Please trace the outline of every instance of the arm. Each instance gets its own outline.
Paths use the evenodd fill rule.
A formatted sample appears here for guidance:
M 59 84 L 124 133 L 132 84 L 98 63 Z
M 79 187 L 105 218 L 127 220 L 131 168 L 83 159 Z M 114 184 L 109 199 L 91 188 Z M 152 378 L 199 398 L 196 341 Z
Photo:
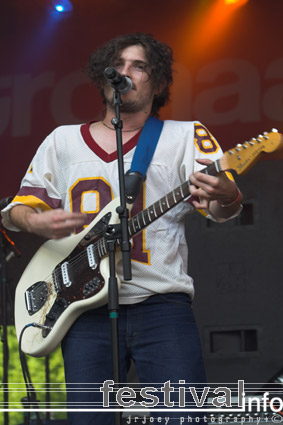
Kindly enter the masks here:
M 216 176 L 210 176 L 197 171 L 196 173 L 191 174 L 190 179 L 191 184 L 190 189 L 191 194 L 199 198 L 199 201 L 193 201 L 194 207 L 198 209 L 205 209 L 214 217 L 216 221 L 221 222 L 225 221 L 241 211 L 241 204 L 243 197 L 235 182 L 229 179 L 224 172 L 222 172 Z M 209 165 L 212 161 L 205 159 L 200 159 L 196 161 L 203 165 Z
M 85 215 L 80 213 L 72 213 L 65 211 L 62 209 L 54 209 L 39 213 L 34 209 L 25 205 L 15 205 L 10 212 L 10 219 L 12 223 L 21 230 L 39 235 L 49 239 L 51 238 L 58 239 L 68 236 L 74 231 L 76 227 L 81 227 L 85 222 Z

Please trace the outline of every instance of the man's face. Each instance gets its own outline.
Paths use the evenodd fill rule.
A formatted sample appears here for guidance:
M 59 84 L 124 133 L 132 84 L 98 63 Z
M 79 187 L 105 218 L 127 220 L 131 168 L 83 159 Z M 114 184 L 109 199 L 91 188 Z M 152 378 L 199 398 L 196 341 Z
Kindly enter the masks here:
M 154 95 L 155 95 L 150 77 L 150 68 L 145 55 L 144 48 L 139 45 L 133 45 L 122 50 L 119 59 L 114 63 L 108 65 L 116 68 L 119 73 L 129 77 L 133 84 L 132 90 L 126 94 L 122 95 L 122 100 L 121 111 L 132 113 L 143 111 L 150 112 Z M 104 88 L 104 93 L 106 100 L 107 107 L 113 108 L 113 90 L 107 83 Z

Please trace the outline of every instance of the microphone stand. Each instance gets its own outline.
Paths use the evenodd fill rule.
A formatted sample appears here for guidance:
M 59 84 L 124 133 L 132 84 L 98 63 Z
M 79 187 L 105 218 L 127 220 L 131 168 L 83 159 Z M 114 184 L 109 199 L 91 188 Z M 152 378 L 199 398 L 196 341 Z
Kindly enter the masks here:
M 118 314 L 119 305 L 118 296 L 118 285 L 115 270 L 115 253 L 118 239 L 119 240 L 122 254 L 124 280 L 131 280 L 132 276 L 131 271 L 131 256 L 130 258 L 131 245 L 129 240 L 128 223 L 129 212 L 126 206 L 126 200 L 125 181 L 123 157 L 122 130 L 123 124 L 120 118 L 121 95 L 119 90 L 114 88 L 113 98 L 116 116 L 111 121 L 116 131 L 116 137 L 118 161 L 119 186 L 120 196 L 120 205 L 116 210 L 120 220 L 120 224 L 116 225 L 107 225 L 104 234 L 107 241 L 109 256 L 109 268 L 108 305 L 111 333 L 112 360 L 113 378 L 115 385 L 119 388 L 120 377 L 119 354 Z M 121 415 L 118 411 L 114 413 L 114 421 L 115 425 L 121 425 Z

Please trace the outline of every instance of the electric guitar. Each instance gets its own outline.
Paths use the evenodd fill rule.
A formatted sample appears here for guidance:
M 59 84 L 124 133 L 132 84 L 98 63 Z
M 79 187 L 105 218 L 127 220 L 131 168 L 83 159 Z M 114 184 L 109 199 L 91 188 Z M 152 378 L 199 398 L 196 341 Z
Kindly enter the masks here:
M 49 240 L 42 245 L 33 257 L 26 268 L 16 288 L 15 301 L 15 324 L 18 339 L 21 339 L 21 347 L 22 351 L 32 356 L 38 357 L 47 355 L 54 350 L 79 315 L 86 311 L 106 304 L 108 297 L 108 289 L 109 267 L 107 238 L 102 234 L 106 224 L 115 225 L 119 221 L 116 210 L 120 202 L 119 197 L 110 202 L 86 228 L 78 234 L 57 240 Z M 272 131 L 228 150 L 220 159 L 206 167 L 202 172 L 211 175 L 217 175 L 220 171 L 229 170 L 234 170 L 239 174 L 243 174 L 250 169 L 263 153 L 270 153 L 283 147 L 283 136 L 275 130 Z M 191 196 L 189 189 L 190 182 L 187 181 L 153 204 L 130 219 L 128 225 L 130 238 L 178 204 Z M 118 254 L 115 261 L 120 259 Z M 26 330 L 21 332 L 26 325 Z

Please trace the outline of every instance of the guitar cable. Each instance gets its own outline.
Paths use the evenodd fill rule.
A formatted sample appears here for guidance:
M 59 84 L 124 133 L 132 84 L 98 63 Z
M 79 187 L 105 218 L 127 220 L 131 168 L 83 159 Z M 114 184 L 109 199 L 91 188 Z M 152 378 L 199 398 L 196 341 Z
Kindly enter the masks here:
M 24 327 L 21 331 L 19 338 L 19 354 L 21 365 L 24 380 L 26 388 L 27 398 L 27 405 L 30 409 L 32 405 L 37 406 L 36 394 L 33 386 L 28 368 L 25 354 L 24 353 L 21 348 L 23 335 L 27 328 L 33 327 L 50 330 L 50 327 L 38 324 L 38 323 L 33 322 L 24 326 Z M 28 409 L 26 418 L 25 425 L 30 425 L 31 417 L 30 412 Z M 34 413 L 36 413 L 37 425 L 42 425 L 43 423 L 40 417 L 39 411 Z

